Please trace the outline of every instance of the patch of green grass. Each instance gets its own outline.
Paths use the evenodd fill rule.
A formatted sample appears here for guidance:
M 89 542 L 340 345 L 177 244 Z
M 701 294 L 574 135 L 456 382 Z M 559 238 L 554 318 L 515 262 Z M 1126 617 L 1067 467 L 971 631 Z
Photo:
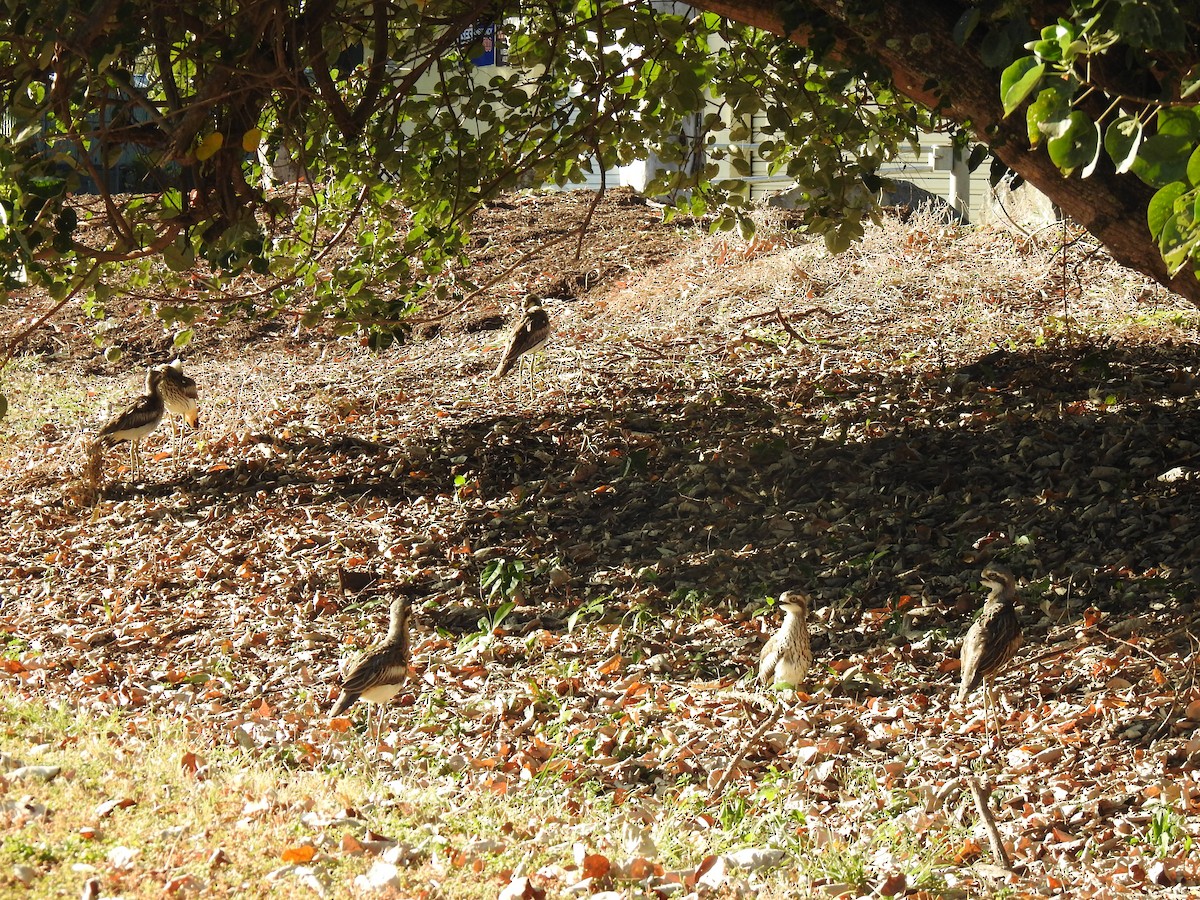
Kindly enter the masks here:
M 1146 829 L 1144 840 L 1160 858 L 1170 856 L 1177 843 L 1182 845 L 1182 855 L 1186 856 L 1190 851 L 1192 843 L 1191 835 L 1187 832 L 1183 817 L 1169 806 L 1161 805 L 1156 808 Z
M 1169 326 L 1184 329 L 1191 329 L 1200 328 L 1200 312 L 1195 311 L 1171 309 L 1163 309 L 1132 313 L 1124 319 L 1128 324 L 1152 327 L 1157 326 Z
M 493 900 L 514 868 L 534 872 L 544 866 L 567 872 L 556 890 L 574 883 L 575 844 L 618 862 L 647 851 L 667 870 L 689 871 L 708 856 L 744 848 L 775 848 L 786 854 L 778 868 L 759 872 L 771 896 L 793 895 L 798 872 L 861 886 L 873 880 L 871 853 L 890 846 L 914 884 L 932 885 L 934 866 L 945 857 L 937 834 L 911 835 L 900 825 L 888 830 L 887 819 L 908 807 L 894 794 L 889 802 L 864 804 L 871 814 L 860 837 L 826 830 L 816 854 L 810 798 L 801 769 L 772 769 L 751 788 L 729 786 L 714 798 L 703 773 L 682 774 L 675 783 L 650 769 L 645 774 L 650 793 L 615 791 L 594 767 L 597 756 L 636 761 L 645 752 L 662 759 L 665 739 L 653 716 L 626 705 L 584 730 L 575 729 L 571 702 L 533 684 L 514 685 L 514 722 L 534 703 L 539 725 L 527 735 L 552 745 L 552 763 L 521 777 L 505 766 L 501 745 L 523 743 L 515 737 L 481 745 L 480 756 L 451 765 L 437 751 L 438 741 L 379 758 L 370 739 L 354 731 L 331 735 L 323 757 L 283 741 L 253 750 L 196 738 L 183 722 L 143 712 L 96 717 L 80 709 L 0 694 L 0 750 L 23 763 L 61 767 L 59 776 L 47 782 L 27 781 L 9 795 L 28 794 L 27 820 L 12 819 L 0 842 L 0 874 L 22 865 L 35 874 L 24 896 L 34 899 L 77 895 L 81 881 L 93 873 L 108 892 L 132 898 L 161 897 L 171 884 L 190 878 L 206 893 L 243 897 L 292 897 L 310 892 L 302 879 L 316 877 L 333 897 L 356 895 L 355 880 L 382 857 L 357 848 L 374 834 L 393 840 L 401 850 L 394 890 L 401 897 L 431 892 L 446 900 Z M 454 698 L 431 689 L 407 714 L 425 725 L 409 733 L 430 733 L 469 720 Z M 872 767 L 848 769 L 843 784 L 858 797 L 885 790 Z M 312 858 L 288 862 L 297 851 Z

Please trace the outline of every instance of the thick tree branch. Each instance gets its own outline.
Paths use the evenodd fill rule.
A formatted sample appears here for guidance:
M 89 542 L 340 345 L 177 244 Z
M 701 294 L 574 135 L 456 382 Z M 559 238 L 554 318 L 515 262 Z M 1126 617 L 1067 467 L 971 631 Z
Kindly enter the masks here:
M 844 5 L 836 0 L 811 0 L 814 5 L 858 39 L 891 72 L 896 89 L 920 104 L 936 109 L 989 145 L 998 157 L 1100 240 L 1118 262 L 1144 273 L 1191 301 L 1200 305 L 1200 283 L 1189 266 L 1172 278 L 1147 230 L 1145 212 L 1154 191 L 1132 175 L 1119 175 L 1103 165 L 1084 183 L 1076 175 L 1065 179 L 1042 147 L 1030 149 L 1022 110 L 1005 119 L 999 95 L 998 72 L 985 66 L 979 52 L 979 34 L 962 47 L 953 40 L 953 26 L 968 5 L 930 0 L 885 0 L 874 5 L 878 13 L 868 22 L 848 15 Z M 786 31 L 784 13 L 788 4 L 761 0 L 738 3 L 723 0 L 704 0 L 698 5 L 740 22 L 781 35 Z M 794 29 L 788 37 L 803 44 L 808 32 Z

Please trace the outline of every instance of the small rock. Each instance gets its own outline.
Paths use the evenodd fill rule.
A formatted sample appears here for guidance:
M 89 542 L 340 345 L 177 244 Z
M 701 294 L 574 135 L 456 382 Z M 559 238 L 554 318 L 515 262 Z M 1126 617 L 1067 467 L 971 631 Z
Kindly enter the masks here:
M 12 872 L 14 878 L 27 887 L 31 885 L 38 875 L 37 870 L 28 865 L 18 864 L 13 867 Z
M 724 854 L 724 858 L 727 864 L 737 867 L 746 871 L 754 871 L 765 868 L 769 868 L 779 864 L 785 856 L 784 850 L 768 848 L 746 848 Z
M 140 853 L 137 849 L 124 846 L 116 846 L 109 851 L 106 858 L 109 864 L 115 869 L 119 870 L 132 868 L 133 859 Z
M 61 766 L 23 766 L 9 772 L 6 777 L 11 780 L 37 780 L 48 782 L 56 778 L 61 772 Z
M 369 892 L 378 892 L 390 887 L 399 887 L 399 868 L 392 864 L 376 860 L 366 874 L 356 876 L 354 883 L 359 890 Z

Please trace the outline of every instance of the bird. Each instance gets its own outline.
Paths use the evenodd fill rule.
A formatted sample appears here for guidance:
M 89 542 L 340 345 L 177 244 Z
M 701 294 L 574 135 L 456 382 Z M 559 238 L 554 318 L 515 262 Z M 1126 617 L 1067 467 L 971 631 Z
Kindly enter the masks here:
M 182 431 L 175 417 L 182 417 L 191 429 L 199 428 L 198 391 L 195 380 L 183 374 L 181 361 L 177 359 L 164 367 L 161 391 L 166 411 L 172 414 L 171 420 L 173 436 L 173 456 L 178 459 L 182 437 Z
M 961 651 L 961 679 L 956 701 L 961 705 L 973 691 L 982 684 L 984 688 L 985 721 L 989 707 L 994 715 L 993 682 L 995 676 L 1013 656 L 1022 643 L 1021 626 L 1014 605 L 1016 597 L 1016 581 L 1011 571 L 1002 565 L 992 564 L 984 568 L 980 581 L 991 590 L 980 614 L 965 636 Z M 996 728 L 999 735 L 999 723 L 997 719 Z
M 162 387 L 165 376 L 163 366 L 148 368 L 146 380 L 146 393 L 120 412 L 110 418 L 97 434 L 90 447 L 90 454 L 97 463 L 103 450 L 122 441 L 130 442 L 130 472 L 132 478 L 141 470 L 140 441 L 155 430 L 161 422 L 165 409 Z M 98 464 L 91 467 L 99 474 Z
M 393 599 L 389 612 L 389 627 L 385 639 L 359 656 L 349 668 L 343 680 L 341 691 L 330 713 L 331 718 L 342 716 L 359 698 L 380 706 L 380 730 L 383 722 L 383 706 L 398 693 L 408 677 L 408 666 L 410 655 L 408 630 L 411 608 L 409 596 L 401 595 Z
M 786 591 L 779 597 L 779 606 L 786 612 L 780 628 L 760 650 L 758 680 L 764 687 L 785 684 L 795 687 L 804 679 L 811 666 L 813 659 L 807 627 L 808 597 L 799 591 Z
M 513 331 L 510 337 L 504 353 L 493 375 L 493 380 L 498 381 L 504 377 L 516 363 L 523 366 L 527 359 L 529 364 L 530 393 L 533 394 L 533 355 L 545 347 L 551 332 L 550 319 L 539 298 L 533 294 L 528 294 L 524 300 L 524 312 Z

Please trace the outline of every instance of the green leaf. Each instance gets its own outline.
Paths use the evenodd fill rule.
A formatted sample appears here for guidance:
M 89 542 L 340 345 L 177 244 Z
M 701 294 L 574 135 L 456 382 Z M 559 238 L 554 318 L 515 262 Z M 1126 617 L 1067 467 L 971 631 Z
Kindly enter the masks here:
M 105 350 L 104 357 L 108 363 L 116 363 L 121 359 L 122 355 L 121 349 L 115 346 L 110 346 Z
M 8 402 L 6 397 L 4 394 L 0 394 L 0 421 L 7 415 L 8 407 Z
M 1104 143 L 1106 151 L 1116 167 L 1116 173 L 1121 174 L 1127 172 L 1132 167 L 1143 138 L 1143 127 L 1139 117 L 1126 115 L 1112 122 L 1106 130 Z
M 1067 130 L 1070 111 L 1070 98 L 1066 84 L 1060 82 L 1040 91 L 1036 100 L 1027 107 L 1027 131 L 1031 146 L 1036 146 L 1044 136 L 1049 137 L 1059 136 Z
M 1052 161 L 1065 175 L 1082 166 L 1089 172 L 1094 168 L 1101 144 L 1099 126 L 1084 113 L 1077 110 L 1068 115 L 1067 127 L 1059 136 L 1051 138 L 1047 143 L 1047 151 Z
M 1159 239 L 1168 220 L 1174 216 L 1174 205 L 1176 200 L 1186 192 L 1186 187 L 1181 181 L 1167 185 L 1156 192 L 1148 205 L 1147 212 L 1147 218 L 1150 232 L 1155 239 Z
M 1177 218 L 1171 217 L 1166 222 L 1159 240 L 1159 249 L 1169 273 L 1173 276 L 1185 265 L 1196 243 L 1195 237 L 1189 238 L 1181 229 Z
M 980 47 L 980 57 L 985 66 L 992 68 L 998 68 L 1011 60 L 1015 44 L 1007 28 L 992 26 L 984 37 Z
M 1192 152 L 1187 164 L 1187 177 L 1190 184 L 1194 186 L 1200 185 L 1200 145 Z
M 1193 107 L 1172 107 L 1159 110 L 1157 117 L 1157 134 L 1181 137 L 1193 142 L 1200 141 L 1200 118 Z
M 179 349 L 188 345 L 194 337 L 194 329 L 188 328 L 178 332 L 173 339 L 172 343 L 174 348 Z
M 1172 182 L 1183 181 L 1187 176 L 1187 168 L 1189 159 L 1193 150 L 1193 142 L 1184 136 L 1169 134 L 1157 134 L 1144 141 L 1130 170 L 1144 182 L 1154 187 L 1162 187 Z
M 952 34 L 953 39 L 958 45 L 963 46 L 980 21 L 980 11 L 978 7 L 972 5 L 959 18 L 953 27 Z
M 1006 116 L 1010 114 L 1025 101 L 1032 91 L 1037 87 L 1045 72 L 1045 64 L 1030 56 L 1020 58 L 1007 67 L 1002 74 L 1000 92 Z
M 167 246 L 163 251 L 163 260 L 172 271 L 181 272 L 190 270 L 195 262 L 195 255 L 193 249 L 186 240 L 182 245 L 178 242 Z
M 1179 93 L 1180 99 L 1185 99 L 1200 89 L 1200 66 L 1194 66 L 1180 81 Z

